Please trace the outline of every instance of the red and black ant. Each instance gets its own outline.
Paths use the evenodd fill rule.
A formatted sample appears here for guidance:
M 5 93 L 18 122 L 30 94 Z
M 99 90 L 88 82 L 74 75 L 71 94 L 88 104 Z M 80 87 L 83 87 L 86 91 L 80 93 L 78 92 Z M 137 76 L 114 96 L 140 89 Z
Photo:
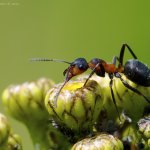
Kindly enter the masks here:
M 104 77 L 107 72 L 110 79 L 110 83 L 109 83 L 112 99 L 118 114 L 120 120 L 120 118 L 119 111 L 117 107 L 116 102 L 114 95 L 113 88 L 112 90 L 113 83 L 113 79 L 114 77 L 119 78 L 124 85 L 124 86 L 143 97 L 149 104 L 150 102 L 150 100 L 138 90 L 127 83 L 122 77 L 120 73 L 123 73 L 127 78 L 128 79 L 137 84 L 142 86 L 146 87 L 150 86 L 150 70 L 146 65 L 139 61 L 133 51 L 129 46 L 128 44 L 123 44 L 120 51 L 120 54 L 119 59 L 116 55 L 113 59 L 112 63 L 108 63 L 105 61 L 101 59 L 97 58 L 92 59 L 89 63 L 83 58 L 79 58 L 75 59 L 72 63 L 62 60 L 53 59 L 37 58 L 31 59 L 34 61 L 52 61 L 63 62 L 69 64 L 70 66 L 63 72 L 64 76 L 66 75 L 65 81 L 59 90 L 56 96 L 56 100 L 55 98 L 56 103 L 54 104 L 57 104 L 57 99 L 62 89 L 69 80 L 73 77 L 77 75 L 81 74 L 87 70 L 88 68 L 92 69 L 92 71 L 89 76 L 85 82 L 83 87 L 85 86 L 88 81 L 92 76 L 95 72 L 97 76 Z M 127 48 L 131 54 L 134 59 L 131 59 L 126 62 L 124 66 L 123 64 L 123 60 L 124 56 L 125 48 Z M 116 67 L 116 61 L 118 61 L 119 62 L 118 67 Z

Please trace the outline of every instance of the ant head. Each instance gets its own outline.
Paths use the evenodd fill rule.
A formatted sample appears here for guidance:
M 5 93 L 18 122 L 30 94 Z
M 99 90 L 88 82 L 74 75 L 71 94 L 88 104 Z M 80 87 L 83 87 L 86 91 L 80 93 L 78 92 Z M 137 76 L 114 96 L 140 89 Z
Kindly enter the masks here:
M 74 59 L 76 60 L 72 62 L 69 67 L 65 70 L 63 74 L 65 75 L 67 72 L 66 79 L 66 80 L 70 80 L 71 78 L 84 72 L 89 68 L 87 61 L 83 58 L 76 58 L 78 59 Z
M 80 70 L 86 71 L 88 68 L 89 67 L 87 61 L 83 58 L 76 58 L 78 59 L 74 59 L 76 60 L 70 64 L 72 65 L 79 69 Z

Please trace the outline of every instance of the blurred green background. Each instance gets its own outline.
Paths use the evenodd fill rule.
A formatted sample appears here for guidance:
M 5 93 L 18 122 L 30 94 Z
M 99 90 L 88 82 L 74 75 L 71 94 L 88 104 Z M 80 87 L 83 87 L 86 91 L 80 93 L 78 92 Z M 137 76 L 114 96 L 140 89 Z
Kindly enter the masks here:
M 31 63 L 29 60 L 34 57 L 43 57 L 63 59 L 68 61 L 72 61 L 76 58 L 80 57 L 84 57 L 89 61 L 91 58 L 98 57 L 110 62 L 114 55 L 118 55 L 122 44 L 124 43 L 128 43 L 134 51 L 140 60 L 150 65 L 150 61 L 149 57 L 150 51 L 150 1 L 148 0 L 141 1 L 133 0 L 76 0 L 0 0 L 0 80 L 0 94 L 9 84 L 16 83 L 21 83 L 28 80 L 34 80 L 44 76 L 51 78 L 56 81 L 56 83 L 63 81 L 64 78 L 62 74 L 63 71 L 68 65 L 51 62 L 47 63 L 43 62 L 37 63 Z M 16 133 L 20 134 L 22 136 L 24 149 L 34 149 L 28 132 L 22 124 L 10 118 L 9 119 Z M 0 111 L 6 114 L 3 109 L 2 104 L 0 100 Z M 127 53 L 126 59 L 131 58 Z

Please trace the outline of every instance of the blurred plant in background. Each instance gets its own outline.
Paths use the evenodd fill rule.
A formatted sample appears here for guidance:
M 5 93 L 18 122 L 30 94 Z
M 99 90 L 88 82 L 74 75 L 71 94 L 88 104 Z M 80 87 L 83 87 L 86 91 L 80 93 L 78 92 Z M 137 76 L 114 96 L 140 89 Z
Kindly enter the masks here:
M 21 137 L 18 135 L 14 133 L 13 132 L 7 119 L 5 115 L 4 117 L 4 115 L 0 113 L 0 149 L 3 150 L 22 150 L 22 144 Z

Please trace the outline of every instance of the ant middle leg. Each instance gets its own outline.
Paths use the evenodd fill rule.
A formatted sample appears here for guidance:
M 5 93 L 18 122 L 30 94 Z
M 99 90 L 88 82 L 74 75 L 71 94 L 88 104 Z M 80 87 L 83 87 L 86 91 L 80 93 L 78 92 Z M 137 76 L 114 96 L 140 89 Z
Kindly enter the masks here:
M 126 87 L 132 91 L 143 97 L 149 104 L 150 102 L 150 100 L 143 94 L 138 90 L 127 83 L 121 76 L 118 72 L 113 74 L 115 75 L 115 77 L 119 78 L 124 85 Z
M 86 80 L 83 86 L 84 88 L 90 78 L 92 77 L 96 70 L 96 69 L 99 65 L 99 62 L 94 68 Z

